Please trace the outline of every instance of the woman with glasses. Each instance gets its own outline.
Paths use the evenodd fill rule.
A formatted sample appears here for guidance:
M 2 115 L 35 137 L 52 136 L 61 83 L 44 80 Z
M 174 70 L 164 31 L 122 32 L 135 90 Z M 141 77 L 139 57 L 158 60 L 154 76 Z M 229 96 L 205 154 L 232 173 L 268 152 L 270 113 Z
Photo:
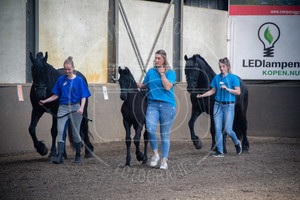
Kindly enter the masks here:
M 236 100 L 235 96 L 241 94 L 240 87 L 240 83 L 239 78 L 235 75 L 231 73 L 230 67 L 230 63 L 227 57 L 219 60 L 219 68 L 221 72 L 220 74 L 216 75 L 213 79 L 211 83 L 211 89 L 202 95 L 200 94 L 197 95 L 197 98 L 201 98 L 210 96 L 216 93 L 215 100 L 214 109 L 214 113 L 213 113 L 215 125 L 217 145 L 217 150 L 215 154 L 212 155 L 215 157 L 224 157 L 223 148 L 223 137 L 222 130 L 224 124 L 224 130 L 232 139 L 235 145 L 236 149 L 236 153 L 239 154 L 242 152 L 242 147 L 240 142 L 237 138 L 235 133 L 233 130 L 233 125 L 235 109 L 235 100 Z
M 154 67 L 148 71 L 142 83 L 139 84 L 139 87 L 144 87 L 142 86 L 147 85 L 149 90 L 148 97 L 148 105 L 146 113 L 146 126 L 149 136 L 150 144 L 154 154 L 150 162 L 150 167 L 156 167 L 160 158 L 158 151 L 158 143 L 156 133 L 156 129 L 159 121 L 160 123 L 161 149 L 161 155 L 162 157 L 161 162 L 160 169 L 167 169 L 168 167 L 167 163 L 170 144 L 169 136 L 172 124 L 174 120 L 176 113 L 176 104 L 173 89 L 176 79 L 176 75 L 174 71 L 170 69 L 167 58 L 166 52 L 164 50 L 160 50 L 155 53 Z

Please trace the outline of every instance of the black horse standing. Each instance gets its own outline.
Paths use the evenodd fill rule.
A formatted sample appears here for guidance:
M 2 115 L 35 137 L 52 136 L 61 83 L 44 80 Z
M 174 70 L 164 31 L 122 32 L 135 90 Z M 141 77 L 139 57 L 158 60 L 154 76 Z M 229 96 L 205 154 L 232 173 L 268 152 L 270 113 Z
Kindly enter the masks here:
M 64 75 L 64 69 L 59 69 L 57 70 L 47 63 L 48 54 L 47 51 L 44 58 L 42 53 L 38 52 L 35 59 L 30 52 L 30 57 L 32 64 L 31 70 L 33 82 L 30 93 L 30 98 L 32 106 L 31 122 L 29 128 L 29 132 L 32 138 L 35 147 L 38 153 L 45 156 L 48 152 L 48 150 L 44 143 L 38 140 L 36 133 L 36 127 L 39 120 L 46 111 L 44 107 L 43 107 L 38 104 L 40 100 L 44 100 L 52 95 L 52 90 L 57 80 L 60 76 Z M 89 119 L 83 118 L 81 124 L 81 131 L 80 131 L 82 139 L 84 142 L 86 147 L 85 152 L 85 158 L 92 157 L 93 147 L 89 139 L 88 120 Z M 54 116 L 52 116 L 52 125 L 51 132 L 52 140 L 51 151 L 49 155 L 49 158 L 53 159 L 56 155 L 56 148 L 57 126 L 57 118 Z M 57 100 L 52 102 L 51 102 L 44 105 L 52 114 L 57 115 L 59 105 L 59 101 Z M 74 70 L 74 74 L 75 73 L 81 77 L 87 84 L 86 78 L 79 72 Z M 87 99 L 84 110 L 84 115 L 87 116 L 88 99 Z M 74 148 L 73 137 L 69 137 L 70 142 Z M 70 127 L 68 129 L 69 134 L 73 134 Z
M 210 129 L 212 137 L 212 145 L 211 149 L 215 150 L 216 145 L 215 134 L 215 127 L 213 117 L 214 115 L 213 110 L 215 95 L 199 99 L 195 97 L 197 94 L 207 92 L 210 88 L 210 84 L 213 78 L 216 74 L 205 60 L 204 58 L 197 54 L 192 56 L 191 58 L 185 57 L 186 64 L 185 68 L 185 72 L 187 84 L 187 89 L 190 94 L 190 97 L 192 105 L 192 114 L 189 123 L 191 138 L 196 149 L 199 149 L 203 146 L 199 138 L 194 131 L 194 125 L 197 118 L 204 112 L 210 115 L 211 126 Z M 243 152 L 247 152 L 249 148 L 249 143 L 247 137 L 247 122 L 246 115 L 248 104 L 248 90 L 243 80 L 239 78 L 240 84 L 241 94 L 238 96 L 236 96 L 235 111 L 235 115 L 234 119 L 233 128 L 239 140 L 242 140 L 242 144 Z M 224 148 L 224 152 L 226 152 L 226 137 L 223 137 Z
M 147 154 L 148 134 L 146 130 L 144 133 L 144 155 L 140 150 L 140 144 L 141 132 L 145 123 L 145 117 L 147 106 L 147 97 L 145 93 L 141 91 L 139 91 L 135 80 L 133 76 L 128 68 L 122 69 L 119 67 L 118 71 L 120 75 L 119 80 L 120 87 L 121 91 L 120 97 L 123 102 L 122 106 L 121 111 L 123 118 L 123 124 L 126 131 L 126 143 L 127 151 L 126 162 L 125 166 L 130 166 L 130 162 L 131 158 L 130 154 L 131 138 L 131 126 L 133 126 L 135 130 L 134 143 L 136 147 L 136 157 L 138 161 L 143 161 L 143 164 L 147 163 Z

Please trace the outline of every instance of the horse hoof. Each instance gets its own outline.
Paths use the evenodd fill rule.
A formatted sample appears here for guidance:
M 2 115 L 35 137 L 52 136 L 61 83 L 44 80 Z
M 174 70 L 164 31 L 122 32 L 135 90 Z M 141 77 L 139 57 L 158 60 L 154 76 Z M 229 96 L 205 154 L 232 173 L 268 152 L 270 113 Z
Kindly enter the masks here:
M 249 149 L 248 147 L 244 147 L 243 145 L 242 149 L 242 153 L 248 153 Z
M 130 164 L 128 163 L 126 163 L 124 167 L 125 168 L 130 168 Z
M 216 152 L 217 150 L 217 146 L 216 145 L 212 145 L 211 147 L 211 151 L 212 151 Z
M 37 146 L 36 144 L 35 147 L 36 149 L 39 154 L 43 156 L 46 155 L 47 155 L 48 151 L 48 149 L 43 142 L 38 142 Z
M 194 140 L 193 139 L 193 143 L 196 149 L 198 149 L 198 150 L 202 148 L 202 144 L 199 138 L 198 138 Z
M 86 151 L 85 154 L 84 158 L 89 158 L 93 157 L 93 155 L 90 151 Z
M 143 154 L 141 152 L 137 154 L 136 157 L 138 161 L 144 161 L 145 158 Z
M 146 164 L 147 163 L 148 157 L 146 156 L 144 156 L 144 160 L 143 160 L 142 164 Z

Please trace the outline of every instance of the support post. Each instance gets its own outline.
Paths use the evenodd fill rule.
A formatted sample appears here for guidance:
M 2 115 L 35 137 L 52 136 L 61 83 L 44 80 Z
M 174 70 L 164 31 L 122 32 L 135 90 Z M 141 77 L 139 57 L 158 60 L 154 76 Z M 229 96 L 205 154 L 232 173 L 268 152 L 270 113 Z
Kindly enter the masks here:
M 179 82 L 181 81 L 181 73 L 182 69 L 181 65 L 182 53 L 182 39 L 183 19 L 183 0 L 174 0 L 174 13 L 173 32 L 173 65 L 176 75 L 176 81 Z
M 39 19 L 38 15 L 39 11 L 39 7 L 38 0 L 28 0 L 26 3 L 26 82 L 29 83 L 32 81 L 31 70 L 31 66 L 32 64 L 30 58 L 30 52 L 32 52 L 34 56 L 37 53 L 39 44 L 38 43 L 39 25 L 38 27 Z
M 117 78 L 118 55 L 118 11 L 117 0 L 109 0 L 108 22 L 108 47 L 107 58 L 108 62 L 107 71 L 107 82 L 109 83 L 114 82 Z

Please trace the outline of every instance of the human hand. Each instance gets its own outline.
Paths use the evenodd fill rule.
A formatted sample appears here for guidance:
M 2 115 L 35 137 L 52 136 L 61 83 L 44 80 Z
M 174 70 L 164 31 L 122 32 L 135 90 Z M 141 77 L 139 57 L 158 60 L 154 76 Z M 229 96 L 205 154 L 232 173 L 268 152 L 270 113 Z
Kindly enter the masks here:
M 40 100 L 38 104 L 41 106 L 46 103 L 46 100 Z
M 142 83 L 138 83 L 138 87 L 141 88 L 145 85 Z
M 81 109 L 78 109 L 77 113 L 81 115 L 83 114 L 83 108 L 79 108 Z
M 199 94 L 195 97 L 197 98 L 201 98 L 204 97 L 200 94 Z
M 162 66 L 157 66 L 157 69 L 159 74 L 164 73 L 165 73 L 166 69 Z
M 226 90 L 227 90 L 227 89 L 226 85 L 221 85 L 220 88 Z

